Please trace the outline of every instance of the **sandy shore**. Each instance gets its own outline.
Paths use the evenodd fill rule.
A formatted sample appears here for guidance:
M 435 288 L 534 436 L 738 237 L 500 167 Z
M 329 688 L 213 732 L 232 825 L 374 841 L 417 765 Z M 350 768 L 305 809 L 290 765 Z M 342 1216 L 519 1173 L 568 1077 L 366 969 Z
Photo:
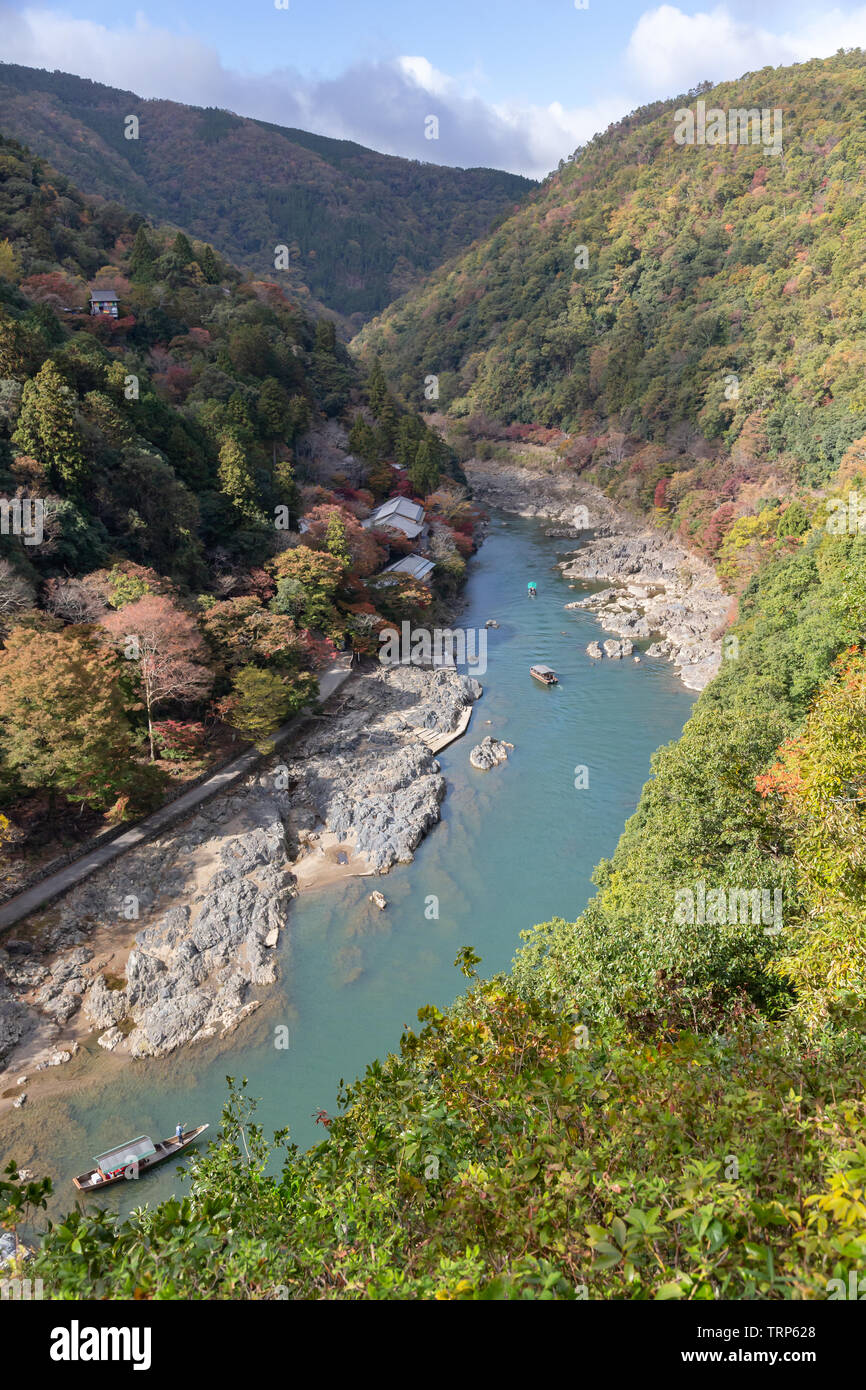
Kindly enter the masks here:
M 342 839 L 331 832 L 323 832 L 313 844 L 292 863 L 291 868 L 298 893 L 326 887 L 347 878 L 376 876 L 376 871 L 366 856 L 358 852 L 352 841 Z

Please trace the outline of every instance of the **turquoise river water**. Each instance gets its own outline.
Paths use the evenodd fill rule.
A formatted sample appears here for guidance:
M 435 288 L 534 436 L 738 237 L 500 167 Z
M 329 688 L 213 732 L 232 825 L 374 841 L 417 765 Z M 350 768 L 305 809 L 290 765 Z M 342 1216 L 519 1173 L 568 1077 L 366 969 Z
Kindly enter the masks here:
M 491 617 L 502 626 L 490 632 L 484 686 L 467 735 L 438 756 L 449 785 L 441 821 L 421 845 L 414 861 L 377 880 L 350 880 L 306 894 L 293 903 L 280 950 L 280 983 L 262 991 L 262 1008 L 229 1039 L 187 1050 L 160 1061 L 133 1063 L 104 1055 L 93 1040 L 63 1069 L 68 1085 L 61 1096 L 33 1096 L 34 1104 L 3 1115 L 0 1153 L 55 1179 L 53 1214 L 72 1205 L 72 1174 L 86 1170 L 92 1155 L 139 1133 L 167 1136 L 181 1120 L 191 1125 L 207 1120 L 216 1132 L 229 1075 L 247 1077 L 267 1133 L 286 1124 L 302 1147 L 324 1137 L 313 1116 L 320 1107 L 332 1113 L 339 1080 L 361 1074 L 368 1062 L 397 1047 L 402 1029 L 425 1003 L 448 1004 L 466 983 L 452 963 L 460 946 L 471 945 L 481 956 L 485 975 L 507 968 L 524 929 L 557 915 L 573 920 L 593 892 L 590 875 L 598 859 L 611 853 L 648 775 L 651 752 L 679 735 L 694 700 L 666 663 L 654 659 L 594 662 L 584 653 L 588 642 L 604 635 L 590 615 L 563 609 L 576 596 L 555 565 L 569 543 L 547 538 L 538 523 L 494 516 L 489 537 L 472 563 L 460 626 L 481 627 Z M 182 1190 L 174 1169 L 165 1167 L 102 1195 L 101 1201 L 123 1210 Z M 486 732 L 515 744 L 508 762 L 484 774 L 469 766 L 469 750 Z M 559 685 L 545 689 L 528 676 L 534 661 L 549 663 L 561 677 Z M 390 905 L 381 913 L 367 899 L 373 885 L 383 890 Z M 275 1029 L 288 1026 L 290 1047 L 275 1047 Z M 575 789 L 575 768 L 587 767 L 589 787 Z M 438 920 L 424 913 L 432 896 L 438 899 Z M 526 598 L 529 579 L 538 583 L 538 598 Z

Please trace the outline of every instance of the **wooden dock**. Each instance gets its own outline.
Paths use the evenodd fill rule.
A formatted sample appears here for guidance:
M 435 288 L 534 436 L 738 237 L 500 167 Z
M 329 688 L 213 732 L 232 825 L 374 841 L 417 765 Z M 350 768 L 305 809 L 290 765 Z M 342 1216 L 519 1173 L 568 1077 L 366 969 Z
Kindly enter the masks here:
M 415 731 L 420 739 L 426 743 L 433 754 L 438 753 L 462 736 L 468 728 L 472 715 L 473 705 L 467 705 L 462 711 L 457 724 L 453 730 L 442 733 L 426 729 L 419 729 Z

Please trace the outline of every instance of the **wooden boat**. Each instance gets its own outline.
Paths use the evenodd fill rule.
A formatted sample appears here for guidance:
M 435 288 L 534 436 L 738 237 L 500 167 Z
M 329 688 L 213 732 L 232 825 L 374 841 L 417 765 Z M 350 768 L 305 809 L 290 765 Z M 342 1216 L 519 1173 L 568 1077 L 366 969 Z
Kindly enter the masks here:
M 558 683 L 558 678 L 553 670 L 549 666 L 542 664 L 537 664 L 530 667 L 530 675 L 540 682 L 546 685 L 552 685 Z
M 176 1156 L 195 1142 L 210 1125 L 206 1123 L 183 1132 L 182 1138 L 173 1137 L 154 1143 L 149 1136 L 142 1135 L 94 1158 L 95 1168 L 72 1179 L 77 1189 L 89 1192 L 100 1190 L 126 1178 L 136 1177 L 160 1163 Z

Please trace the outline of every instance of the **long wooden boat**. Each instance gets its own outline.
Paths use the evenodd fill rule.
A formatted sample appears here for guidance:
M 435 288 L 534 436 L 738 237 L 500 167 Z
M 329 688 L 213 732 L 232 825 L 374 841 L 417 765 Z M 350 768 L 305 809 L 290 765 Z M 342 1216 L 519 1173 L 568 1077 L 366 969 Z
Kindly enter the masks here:
M 537 664 L 530 667 L 530 673 L 533 678 L 546 685 L 552 685 L 558 683 L 558 678 L 552 668 L 543 664 Z
M 102 1189 L 125 1179 L 139 1176 L 144 1172 L 164 1161 L 176 1156 L 194 1143 L 210 1125 L 206 1123 L 183 1132 L 182 1138 L 173 1137 L 154 1143 L 149 1136 L 142 1135 L 94 1158 L 95 1168 L 72 1179 L 77 1189 L 89 1192 Z

